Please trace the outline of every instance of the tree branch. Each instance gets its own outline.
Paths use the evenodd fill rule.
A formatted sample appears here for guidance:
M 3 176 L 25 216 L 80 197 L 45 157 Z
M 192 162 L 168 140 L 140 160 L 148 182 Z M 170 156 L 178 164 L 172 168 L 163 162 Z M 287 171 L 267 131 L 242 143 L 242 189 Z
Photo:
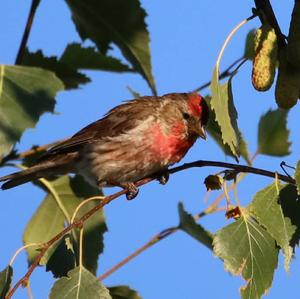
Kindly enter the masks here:
M 32 2 L 26 25 L 18 52 L 15 62 L 16 65 L 20 65 L 22 62 L 24 54 L 28 40 L 32 25 L 33 21 L 37 8 L 40 3 L 40 0 L 32 0 Z
M 100 203 L 90 210 L 80 218 L 69 225 L 50 240 L 42 245 L 41 246 L 41 250 L 39 254 L 35 259 L 24 276 L 19 280 L 9 292 L 6 297 L 6 299 L 10 299 L 20 285 L 25 285 L 35 268 L 38 266 L 41 259 L 44 255 L 50 246 L 62 238 L 63 236 L 74 228 L 81 228 L 86 220 L 90 218 L 94 213 L 122 195 L 126 194 L 126 190 L 122 190 L 109 196 L 103 198 Z M 295 184 L 295 180 L 293 178 L 280 174 L 266 170 L 248 166 L 222 162 L 214 161 L 199 160 L 194 162 L 184 164 L 180 166 L 169 169 L 167 173 L 172 174 L 191 168 L 198 167 L 208 167 L 206 166 L 220 167 L 228 169 L 233 169 L 237 173 L 251 173 L 268 177 L 275 178 L 276 176 L 281 180 L 288 183 Z M 156 179 L 155 174 L 154 176 L 140 180 L 136 184 L 137 187 L 144 185 Z M 145 244 L 146 248 L 152 246 Z M 175 230 L 177 229 L 173 228 L 172 227 L 170 231 Z M 163 234 L 160 238 L 164 238 Z M 167 237 L 170 232 L 167 233 Z
M 262 24 L 264 24 L 266 20 L 274 29 L 278 39 L 278 46 L 283 49 L 286 45 L 286 41 L 285 36 L 282 32 L 280 28 L 279 24 L 277 20 L 271 4 L 269 0 L 254 0 L 258 14 Z M 260 13 L 262 11 L 263 15 Z

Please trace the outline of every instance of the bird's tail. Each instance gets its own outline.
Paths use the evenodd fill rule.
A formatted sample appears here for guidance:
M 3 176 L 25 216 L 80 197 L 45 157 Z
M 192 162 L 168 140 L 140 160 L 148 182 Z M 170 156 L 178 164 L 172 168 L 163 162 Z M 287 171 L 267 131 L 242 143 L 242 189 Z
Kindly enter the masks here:
M 9 189 L 22 184 L 26 183 L 30 181 L 35 180 L 44 176 L 46 168 L 44 164 L 40 164 L 42 165 L 37 165 L 21 171 L 17 172 L 1 177 L 0 178 L 0 182 L 6 182 L 0 188 L 4 190 Z

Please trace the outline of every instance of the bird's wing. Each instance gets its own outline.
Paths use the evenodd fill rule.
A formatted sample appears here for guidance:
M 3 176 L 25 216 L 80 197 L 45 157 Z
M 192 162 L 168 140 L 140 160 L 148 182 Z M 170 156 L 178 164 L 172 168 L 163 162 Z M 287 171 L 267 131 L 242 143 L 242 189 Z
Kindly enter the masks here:
M 105 137 L 114 137 L 126 132 L 136 127 L 139 122 L 146 120 L 150 116 L 149 114 L 155 115 L 161 105 L 161 101 L 147 97 L 143 97 L 136 100 L 130 101 L 116 107 L 107 113 L 104 118 L 94 122 L 84 128 L 78 132 L 69 139 L 55 146 L 46 152 L 42 158 L 47 158 L 56 154 L 72 152 L 79 150 L 83 145 Z

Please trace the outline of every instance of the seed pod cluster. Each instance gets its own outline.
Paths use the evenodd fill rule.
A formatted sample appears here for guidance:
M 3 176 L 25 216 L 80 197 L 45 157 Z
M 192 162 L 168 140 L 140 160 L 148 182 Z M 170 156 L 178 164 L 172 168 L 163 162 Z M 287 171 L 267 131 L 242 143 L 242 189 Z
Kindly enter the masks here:
M 283 49 L 280 54 L 279 59 L 279 67 L 277 80 L 275 90 L 275 98 L 277 103 L 279 107 L 284 109 L 288 109 L 292 107 L 296 104 L 299 97 L 300 87 L 300 75 L 299 71 L 294 66 L 290 64 L 287 58 L 287 49 Z
M 279 71 L 275 91 L 275 95 L 276 101 L 279 107 L 286 109 L 290 108 L 296 104 L 300 95 L 300 0 L 296 0 L 294 6 L 291 19 L 288 38 L 288 44 L 285 48 L 281 49 L 279 57 Z
M 293 64 L 296 68 L 300 69 L 300 1 L 296 0 L 294 6 L 291 19 L 288 38 L 287 57 L 289 63 Z
M 255 55 L 253 60 L 252 79 L 252 83 L 255 89 L 259 91 L 265 91 L 269 89 L 272 85 L 274 80 L 275 73 L 277 60 L 277 50 L 278 50 L 276 34 L 274 30 L 269 24 L 264 24 L 256 31 L 254 39 L 254 51 Z

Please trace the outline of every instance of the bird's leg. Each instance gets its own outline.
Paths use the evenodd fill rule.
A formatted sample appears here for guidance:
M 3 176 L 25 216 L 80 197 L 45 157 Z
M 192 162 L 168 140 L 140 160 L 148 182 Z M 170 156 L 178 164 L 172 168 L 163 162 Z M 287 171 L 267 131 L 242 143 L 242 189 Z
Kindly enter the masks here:
M 158 180 L 160 184 L 164 185 L 168 182 L 169 178 L 169 173 L 166 171 L 168 170 L 161 172 L 157 175 L 157 180 Z
M 130 182 L 127 182 L 119 184 L 119 186 L 126 190 L 127 190 L 126 195 L 127 200 L 131 200 L 135 198 L 138 195 L 139 191 L 139 190 L 134 183 Z

